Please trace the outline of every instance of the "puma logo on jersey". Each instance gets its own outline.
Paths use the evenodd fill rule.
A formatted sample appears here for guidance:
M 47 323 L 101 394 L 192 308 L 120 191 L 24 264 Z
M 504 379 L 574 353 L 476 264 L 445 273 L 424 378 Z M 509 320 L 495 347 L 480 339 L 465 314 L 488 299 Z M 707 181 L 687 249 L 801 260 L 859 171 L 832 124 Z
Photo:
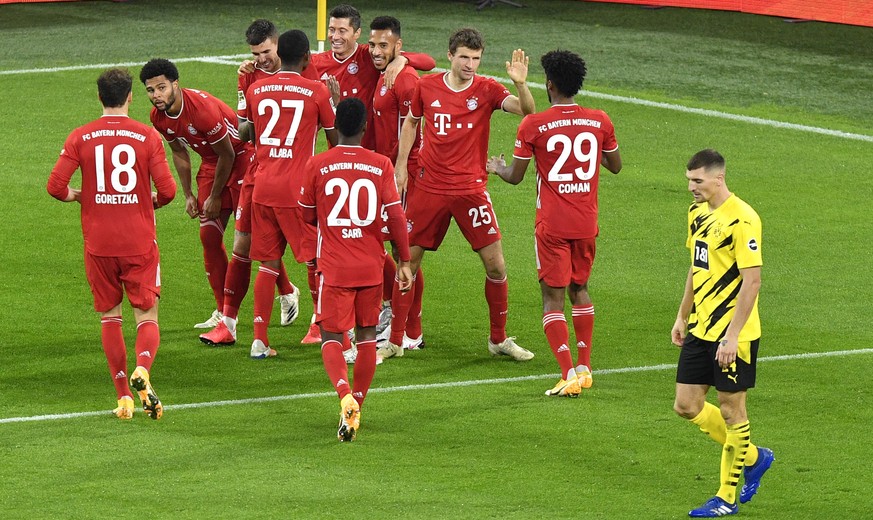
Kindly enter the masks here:
M 738 375 L 727 375 L 728 378 L 734 382 L 734 384 L 737 384 L 737 381 Z

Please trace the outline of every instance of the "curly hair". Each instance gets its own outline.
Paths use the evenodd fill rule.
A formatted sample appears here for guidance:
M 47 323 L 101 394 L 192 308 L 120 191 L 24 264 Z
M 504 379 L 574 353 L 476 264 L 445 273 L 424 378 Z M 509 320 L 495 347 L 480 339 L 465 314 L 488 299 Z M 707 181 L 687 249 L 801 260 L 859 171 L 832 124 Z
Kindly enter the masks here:
M 179 73 L 177 68 L 170 60 L 159 58 L 148 61 L 141 69 L 139 77 L 143 85 L 148 80 L 162 75 L 171 81 L 177 81 L 179 78 Z
M 541 63 L 546 77 L 561 94 L 567 97 L 573 97 L 581 90 L 587 71 L 585 61 L 578 55 L 569 51 L 561 50 L 555 50 L 549 52 L 542 56 Z

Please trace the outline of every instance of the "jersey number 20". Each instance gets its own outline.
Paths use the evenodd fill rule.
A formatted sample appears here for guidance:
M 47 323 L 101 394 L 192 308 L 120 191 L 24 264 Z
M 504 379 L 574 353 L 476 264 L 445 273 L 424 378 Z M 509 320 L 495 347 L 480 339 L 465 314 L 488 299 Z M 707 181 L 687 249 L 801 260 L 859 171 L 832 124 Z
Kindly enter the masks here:
M 325 186 L 325 194 L 332 195 L 338 191 L 338 197 L 327 218 L 327 225 L 346 227 L 353 225 L 362 227 L 367 226 L 375 221 L 377 214 L 377 192 L 375 184 L 370 179 L 364 178 L 355 180 L 350 187 L 345 179 L 335 177 L 328 180 Z M 365 218 L 361 218 L 359 201 L 361 190 L 365 190 L 367 194 L 366 199 Z M 348 214 L 350 218 L 343 218 L 339 217 L 341 210 L 345 207 L 348 201 Z

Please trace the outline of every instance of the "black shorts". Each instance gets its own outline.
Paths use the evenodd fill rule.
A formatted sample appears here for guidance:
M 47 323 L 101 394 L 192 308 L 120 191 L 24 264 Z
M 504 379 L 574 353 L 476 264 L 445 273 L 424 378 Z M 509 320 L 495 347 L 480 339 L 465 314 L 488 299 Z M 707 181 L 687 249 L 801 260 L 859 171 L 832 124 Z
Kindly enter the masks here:
M 704 341 L 688 333 L 685 339 L 680 352 L 676 379 L 676 383 L 714 386 L 718 391 L 733 392 L 742 391 L 755 387 L 756 371 L 756 362 L 759 343 L 759 339 L 749 342 L 740 342 L 737 358 L 733 366 L 726 369 L 721 368 L 715 358 L 719 342 Z M 748 358 L 748 362 L 742 358 Z

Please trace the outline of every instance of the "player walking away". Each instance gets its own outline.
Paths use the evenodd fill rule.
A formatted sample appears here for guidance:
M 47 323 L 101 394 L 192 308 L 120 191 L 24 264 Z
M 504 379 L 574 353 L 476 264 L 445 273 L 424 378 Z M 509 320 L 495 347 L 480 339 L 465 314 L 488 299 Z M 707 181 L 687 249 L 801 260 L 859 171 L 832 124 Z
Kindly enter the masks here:
M 336 125 L 339 132 L 339 145 L 310 159 L 306 166 L 304 184 L 299 201 L 306 221 L 318 226 L 318 261 L 320 290 L 317 308 L 317 319 L 322 331 L 322 357 L 327 374 L 340 398 L 341 416 L 337 435 L 340 441 L 353 441 L 360 426 L 360 411 L 375 373 L 376 359 L 375 327 L 379 318 L 384 250 L 381 230 L 383 209 L 388 214 L 387 225 L 396 243 L 401 261 L 396 272 L 403 290 L 408 290 L 411 284 L 410 258 L 404 216 L 394 181 L 393 166 L 388 158 L 361 147 L 361 140 L 366 128 L 367 109 L 359 99 L 349 98 L 339 103 L 336 115 Z M 358 355 L 355 361 L 351 386 L 341 344 L 345 331 L 356 326 Z
M 237 204 L 242 180 L 253 153 L 252 147 L 239 139 L 233 110 L 221 100 L 204 91 L 179 87 L 179 73 L 175 65 L 167 59 L 153 59 L 144 65 L 140 73 L 140 78 L 154 107 L 150 115 L 152 124 L 164 136 L 172 150 L 172 157 L 186 201 L 185 208 L 189 217 L 200 219 L 200 238 L 203 248 L 205 270 L 216 302 L 216 309 L 207 321 L 197 324 L 195 328 L 212 328 L 220 322 L 228 264 L 228 259 L 223 240 L 224 232 L 230 215 Z M 203 158 L 196 176 L 197 193 L 192 192 L 191 175 L 191 160 L 187 148 L 191 148 Z
M 289 243 L 297 262 L 314 262 L 316 257 L 316 228 L 303 221 L 301 208 L 297 203 L 303 178 L 303 167 L 314 152 L 318 128 L 323 127 L 329 143 L 335 145 L 334 110 L 328 89 L 323 83 L 303 78 L 300 74 L 310 61 L 309 40 L 301 30 L 284 32 L 278 39 L 277 53 L 281 61 L 281 70 L 274 75 L 251 84 L 246 93 L 246 119 L 252 123 L 257 163 L 256 181 L 252 196 L 252 225 L 251 258 L 262 262 L 254 284 L 254 339 L 251 350 L 251 358 L 275 357 L 276 351 L 270 347 L 267 331 L 273 307 L 273 291 L 285 248 Z
M 404 67 L 395 79 L 393 88 L 389 89 L 385 84 L 385 70 L 398 57 L 402 47 L 400 22 L 394 17 L 382 16 L 374 19 L 370 25 L 369 49 L 375 67 L 382 72 L 376 85 L 372 106 L 373 124 L 369 131 L 375 134 L 375 151 L 389 157 L 393 164 L 397 159 L 400 130 L 409 110 L 414 92 L 419 79 L 415 69 L 408 65 Z M 392 343 L 393 349 L 401 356 L 404 349 L 418 349 L 424 345 L 421 324 L 421 315 L 424 278 L 420 268 L 413 278 L 413 286 L 410 291 L 402 292 L 395 275 L 394 259 L 386 254 L 383 285 L 383 300 L 389 301 L 388 305 L 384 305 L 377 328 L 377 344 Z M 417 165 L 420 138 L 416 138 L 407 164 Z M 412 187 L 411 181 L 407 187 L 407 195 Z M 416 166 L 410 168 L 415 171 Z
M 136 350 L 136 368 L 130 376 L 130 384 L 137 392 L 146 414 L 153 419 L 159 419 L 164 409 L 150 382 L 150 373 L 160 342 L 157 301 L 160 294 L 159 252 L 157 247 L 154 209 L 168 204 L 175 196 L 176 188 L 159 135 L 151 128 L 127 117 L 132 97 L 132 78 L 126 70 L 108 69 L 97 80 L 99 97 L 103 107 L 103 117 L 73 131 L 67 139 L 48 180 L 47 191 L 55 198 L 64 202 L 80 202 L 85 254 L 85 273 L 94 298 L 94 309 L 101 314 L 102 344 L 117 394 L 117 407 L 112 411 L 119 419 L 131 419 L 135 410 L 127 376 L 127 352 L 122 330 L 122 300 L 125 292 L 132 307 L 137 325 Z M 82 172 L 81 189 L 70 188 L 69 183 L 77 168 Z M 153 181 L 157 192 L 150 191 Z
M 507 278 L 499 228 L 487 189 L 486 165 L 491 113 L 499 109 L 519 115 L 534 113 L 535 103 L 526 84 L 528 58 L 521 49 L 514 51 L 511 62 L 506 62 L 506 69 L 518 92 L 518 98 L 496 81 L 476 74 L 484 48 L 483 36 L 476 29 L 460 29 L 449 40 L 448 58 L 451 64 L 450 72 L 427 75 L 420 79 L 413 96 L 409 115 L 403 123 L 396 167 L 397 184 L 402 194 L 407 188 L 409 175 L 415 176 L 415 189 L 408 194 L 407 216 L 413 272 L 418 272 L 425 250 L 438 250 L 453 217 L 464 236 L 481 258 L 486 272 L 485 293 L 490 319 L 489 352 L 493 355 L 507 355 L 519 361 L 533 359 L 533 353 L 517 345 L 512 337 L 507 337 L 505 328 L 508 308 Z M 424 122 L 418 171 L 409 170 L 409 156 L 422 118 Z M 397 348 L 385 348 L 380 354 L 388 358 L 399 353 Z
M 512 184 L 521 183 L 531 158 L 536 157 L 537 183 L 537 208 L 535 224 L 535 255 L 543 302 L 543 328 L 551 349 L 561 369 L 562 379 L 545 395 L 578 397 L 582 388 L 590 388 L 592 383 L 590 355 L 593 329 L 594 311 L 588 290 L 588 282 L 595 255 L 595 241 L 598 234 L 598 189 L 600 164 L 615 174 L 621 170 L 622 163 L 612 122 L 605 112 L 580 106 L 573 101 L 586 76 L 586 65 L 582 58 L 572 52 L 559 50 L 547 53 L 541 59 L 546 78 L 546 86 L 551 108 L 525 118 L 518 129 L 512 165 L 506 166 L 503 155 L 489 159 L 487 169 Z M 575 369 L 569 346 L 569 332 L 564 312 L 565 294 L 570 298 L 577 345 L 577 362 Z
M 737 514 L 737 498 L 741 504 L 750 501 L 757 492 L 762 477 L 775 459 L 773 451 L 750 443 L 750 427 L 746 409 L 746 391 L 755 386 L 756 361 L 761 333 L 757 304 L 761 278 L 762 254 L 762 230 L 760 218 L 752 207 L 729 191 L 726 183 L 725 160 L 716 150 L 707 149 L 697 153 L 688 161 L 686 176 L 694 201 L 688 212 L 688 232 L 686 244 L 691 253 L 691 263 L 677 317 L 671 332 L 672 342 L 681 348 L 678 364 L 674 410 L 722 446 L 719 489 L 716 495 L 700 507 L 689 512 L 690 517 L 706 518 Z M 710 386 L 716 386 L 719 404 L 718 408 L 705 400 Z M 745 482 L 737 497 L 736 488 L 742 472 Z
M 210 345 L 233 345 L 236 340 L 236 326 L 240 306 L 249 288 L 251 273 L 250 249 L 251 245 L 251 206 L 257 160 L 252 160 L 249 165 L 244 176 L 235 217 L 235 228 L 233 250 L 225 281 L 222 320 L 213 330 L 200 336 L 201 341 Z M 240 137 L 244 141 L 249 140 L 250 126 L 245 118 L 246 106 L 245 93 L 251 84 L 274 75 L 280 70 L 281 64 L 276 52 L 279 34 L 274 24 L 268 20 L 260 19 L 254 21 L 246 30 L 246 40 L 255 59 L 253 71 L 238 75 L 238 101 L 237 114 Z M 294 322 L 299 314 L 299 291 L 288 278 L 284 263 L 280 261 L 277 282 L 281 312 L 280 325 L 287 326 Z

